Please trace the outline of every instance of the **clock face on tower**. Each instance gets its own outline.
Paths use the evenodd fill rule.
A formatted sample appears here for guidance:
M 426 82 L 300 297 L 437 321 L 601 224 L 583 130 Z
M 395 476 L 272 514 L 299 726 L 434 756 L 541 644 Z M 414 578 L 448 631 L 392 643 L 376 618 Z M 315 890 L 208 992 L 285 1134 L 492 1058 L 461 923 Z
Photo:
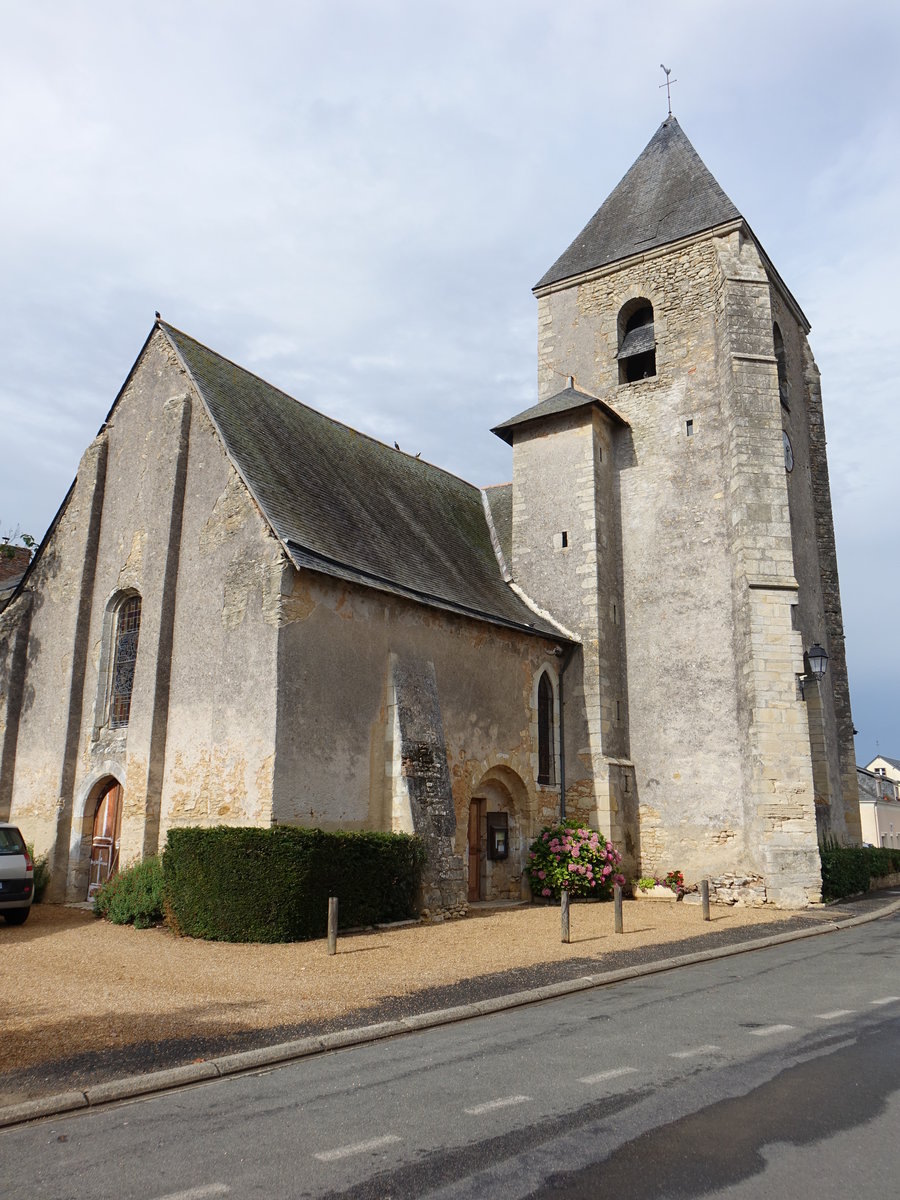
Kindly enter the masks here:
M 787 431 L 783 431 L 783 443 L 785 468 L 787 472 L 791 472 L 794 465 L 794 457 L 791 442 Z

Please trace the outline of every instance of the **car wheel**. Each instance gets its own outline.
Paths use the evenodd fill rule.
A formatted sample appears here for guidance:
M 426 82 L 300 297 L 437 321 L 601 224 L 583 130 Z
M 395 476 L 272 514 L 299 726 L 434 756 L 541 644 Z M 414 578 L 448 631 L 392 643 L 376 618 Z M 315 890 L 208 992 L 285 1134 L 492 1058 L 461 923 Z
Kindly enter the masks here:
M 7 911 L 4 915 L 8 924 L 15 925 L 22 925 L 27 919 L 32 908 L 30 907 L 23 909 L 16 909 Z

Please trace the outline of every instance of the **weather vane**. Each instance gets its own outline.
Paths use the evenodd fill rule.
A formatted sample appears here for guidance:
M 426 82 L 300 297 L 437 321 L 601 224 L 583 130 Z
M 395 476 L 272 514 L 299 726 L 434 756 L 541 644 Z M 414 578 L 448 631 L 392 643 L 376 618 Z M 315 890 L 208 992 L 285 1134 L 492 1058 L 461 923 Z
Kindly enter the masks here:
M 665 83 L 659 86 L 661 89 L 664 85 L 667 91 L 668 110 L 668 114 L 671 118 L 672 114 L 670 85 L 677 82 L 677 80 L 670 80 L 671 69 L 661 63 L 660 66 L 664 70 L 666 77 Z

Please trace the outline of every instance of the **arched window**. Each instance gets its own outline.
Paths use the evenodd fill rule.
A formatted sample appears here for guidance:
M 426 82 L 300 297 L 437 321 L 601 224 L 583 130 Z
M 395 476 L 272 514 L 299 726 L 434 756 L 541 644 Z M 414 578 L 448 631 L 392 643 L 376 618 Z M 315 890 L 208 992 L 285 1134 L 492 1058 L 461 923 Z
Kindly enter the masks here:
M 789 410 L 789 392 L 786 363 L 786 356 L 783 338 L 779 326 L 775 323 L 773 329 L 774 350 L 776 361 L 780 401 L 783 407 Z
M 128 726 L 140 627 L 141 609 L 141 596 L 129 595 L 120 604 L 115 615 L 114 637 L 109 712 L 109 725 L 114 728 Z
M 619 383 L 629 383 L 656 376 L 656 367 L 654 317 L 652 304 L 644 298 L 628 302 L 621 310 L 618 319 L 618 343 Z
M 539 680 L 537 697 L 538 733 L 538 773 L 537 780 L 539 784 L 552 784 L 555 780 L 554 697 L 553 686 L 546 672 L 542 672 Z

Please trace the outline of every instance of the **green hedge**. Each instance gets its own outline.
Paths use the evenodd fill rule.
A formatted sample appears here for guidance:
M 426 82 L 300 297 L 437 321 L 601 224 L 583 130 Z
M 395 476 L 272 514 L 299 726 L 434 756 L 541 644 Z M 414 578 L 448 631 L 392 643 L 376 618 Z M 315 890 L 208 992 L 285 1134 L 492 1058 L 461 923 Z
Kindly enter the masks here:
M 841 898 L 855 893 L 868 891 L 871 880 L 900 871 L 900 849 L 865 847 L 849 847 L 828 843 L 820 849 L 823 880 L 823 897 L 826 901 Z
M 327 931 L 327 902 L 330 895 L 339 898 L 339 925 L 346 928 L 415 916 L 425 850 L 420 841 L 411 835 L 368 832 L 330 832 L 296 827 L 248 828 L 219 826 L 212 828 L 185 828 L 169 830 L 163 861 L 168 918 L 178 931 L 188 936 L 234 942 L 283 942 L 323 937 Z

